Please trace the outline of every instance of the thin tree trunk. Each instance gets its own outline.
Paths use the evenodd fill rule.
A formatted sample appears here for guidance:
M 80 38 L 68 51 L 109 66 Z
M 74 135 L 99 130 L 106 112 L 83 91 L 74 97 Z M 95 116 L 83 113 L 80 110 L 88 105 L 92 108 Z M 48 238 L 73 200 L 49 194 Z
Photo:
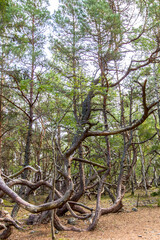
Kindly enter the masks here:
M 146 197 L 148 195 L 147 188 L 146 178 L 145 171 L 145 162 L 143 153 L 142 148 L 140 143 L 139 146 L 141 158 L 142 170 L 142 181 L 144 186 Z M 139 137 L 138 135 L 138 144 L 140 142 Z
M 25 150 L 24 163 L 24 167 L 29 165 L 30 163 L 30 149 L 31 145 L 32 131 L 32 122 L 33 124 L 32 119 L 32 117 L 33 113 L 31 108 L 30 113 L 31 111 L 31 117 L 29 121 L 28 129 L 27 138 Z M 23 177 L 21 178 L 26 179 L 27 179 L 27 175 L 28 171 L 24 171 Z
M 53 186 L 52 191 L 52 201 L 54 201 L 55 193 L 55 188 L 56 172 L 56 159 L 55 152 L 55 148 L 54 137 L 52 140 L 52 144 L 53 160 L 53 169 L 52 184 L 52 188 Z M 51 228 L 52 240 L 53 240 L 57 239 L 55 237 L 54 220 L 55 221 L 54 219 L 55 215 L 55 211 L 57 210 L 53 209 L 51 212 Z
M 158 187 L 157 178 L 158 180 L 157 176 L 156 169 L 155 165 L 153 168 L 154 177 L 153 175 L 153 181 L 155 185 L 155 187 Z
M 3 85 L 4 78 L 3 71 L 3 66 L 4 68 L 3 63 L 3 56 L 4 58 L 3 53 L 3 48 L 2 50 L 2 54 L 1 59 L 2 57 L 1 64 L 1 71 L 0 86 L 0 166 L 2 169 L 2 117 L 3 113 L 2 112 L 3 108 L 2 101 Z
M 2 169 L 2 86 L 3 78 L 3 74 L 1 71 L 1 77 L 0 82 L 1 80 L 0 85 L 0 166 Z
M 35 25 L 34 14 L 32 17 L 32 38 L 31 42 L 32 46 L 32 57 L 31 68 L 30 85 L 30 89 L 29 106 L 29 112 L 28 129 L 26 143 L 25 150 L 24 163 L 24 167 L 30 164 L 30 160 L 31 144 L 32 135 L 33 117 L 33 94 L 34 80 L 35 62 L 35 40 L 34 31 Z M 24 195 L 25 200 L 27 200 L 29 196 L 25 195 L 25 191 L 26 187 L 25 186 L 21 186 L 19 193 L 20 196 Z M 18 204 L 15 204 L 14 208 L 13 208 L 11 216 L 14 217 L 16 216 L 18 212 L 20 207 L 19 208 Z M 28 169 L 27 169 L 23 172 L 22 177 L 23 179 L 27 179 L 28 171 Z
M 159 93 L 158 80 L 157 73 L 156 75 L 155 62 L 154 65 L 154 73 L 155 85 L 155 89 L 157 101 L 159 98 Z M 160 126 L 160 104 L 158 101 L 157 106 L 158 114 L 159 128 Z M 157 130 L 158 136 L 160 139 L 160 131 L 158 127 Z

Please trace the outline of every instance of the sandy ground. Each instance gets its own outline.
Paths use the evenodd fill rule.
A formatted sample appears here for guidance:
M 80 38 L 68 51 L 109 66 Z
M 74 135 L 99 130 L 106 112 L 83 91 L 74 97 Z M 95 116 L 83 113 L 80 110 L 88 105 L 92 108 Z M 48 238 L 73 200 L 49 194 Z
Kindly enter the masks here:
M 85 232 L 81 233 L 73 232 L 59 232 L 56 236 L 56 240 L 136 240 L 140 239 L 155 240 L 160 240 L 160 208 L 156 207 L 146 207 L 144 208 L 139 208 L 137 212 L 132 211 L 132 209 L 119 213 L 106 215 L 101 217 L 97 227 L 95 231 L 91 232 Z M 10 240 L 47 240 L 51 239 L 50 224 L 35 226 L 26 226 L 25 231 L 13 230 L 13 233 L 9 239 Z

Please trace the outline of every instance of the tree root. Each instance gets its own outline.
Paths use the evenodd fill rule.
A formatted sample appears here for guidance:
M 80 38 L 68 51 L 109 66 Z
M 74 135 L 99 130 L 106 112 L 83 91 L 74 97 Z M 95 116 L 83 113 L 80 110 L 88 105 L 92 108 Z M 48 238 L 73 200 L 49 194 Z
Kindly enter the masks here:
M 0 235 L 0 239 L 6 239 L 11 235 L 12 231 L 12 226 L 13 226 L 19 230 L 20 230 L 24 229 L 21 227 L 19 222 L 13 219 L 7 211 L 1 210 L 0 213 L 0 231 L 1 229 Z

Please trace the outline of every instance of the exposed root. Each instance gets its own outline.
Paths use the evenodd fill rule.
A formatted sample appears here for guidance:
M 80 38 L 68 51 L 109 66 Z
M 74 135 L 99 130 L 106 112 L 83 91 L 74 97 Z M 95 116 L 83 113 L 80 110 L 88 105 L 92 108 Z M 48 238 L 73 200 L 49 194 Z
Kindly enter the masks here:
M 24 229 L 20 226 L 20 223 L 12 218 L 8 212 L 3 210 L 1 210 L 0 213 L 0 231 L 1 229 L 0 235 L 0 239 L 6 239 L 11 235 L 12 231 L 12 226 L 13 226 L 18 229 L 20 230 Z

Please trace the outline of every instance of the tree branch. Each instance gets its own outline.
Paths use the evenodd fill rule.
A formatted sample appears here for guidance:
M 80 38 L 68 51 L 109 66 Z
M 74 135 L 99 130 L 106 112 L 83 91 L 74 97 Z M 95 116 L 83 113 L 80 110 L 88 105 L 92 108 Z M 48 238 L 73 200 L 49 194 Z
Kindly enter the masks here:
M 95 163 L 91 161 L 85 159 L 79 158 L 73 157 L 75 158 L 70 159 L 72 160 L 81 162 L 95 166 L 102 168 L 106 170 L 108 169 L 108 168 L 97 163 Z
M 60 207 L 67 202 L 70 198 L 73 192 L 73 184 L 71 179 L 69 177 L 68 179 L 69 185 L 68 189 L 62 197 L 57 200 L 47 203 L 42 204 L 37 206 L 29 203 L 24 200 L 17 194 L 11 189 L 7 186 L 1 177 L 0 178 L 0 189 L 9 196 L 18 204 L 23 208 L 28 211 L 32 213 L 37 213 L 48 210 L 55 209 Z

